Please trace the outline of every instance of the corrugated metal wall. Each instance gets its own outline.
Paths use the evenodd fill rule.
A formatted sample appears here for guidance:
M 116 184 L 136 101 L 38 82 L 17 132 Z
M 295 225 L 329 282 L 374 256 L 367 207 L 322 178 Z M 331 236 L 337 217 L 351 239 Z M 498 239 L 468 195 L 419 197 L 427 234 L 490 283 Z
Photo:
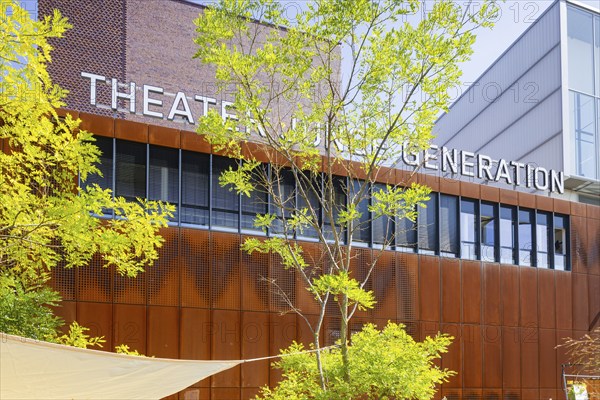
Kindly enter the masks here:
M 436 145 L 481 153 L 492 157 L 540 165 L 546 168 L 562 170 L 562 142 L 561 138 L 562 129 L 561 106 L 561 82 L 559 4 L 553 6 L 483 74 L 475 84 L 451 107 L 450 111 L 439 119 L 433 132 L 438 136 L 434 141 Z

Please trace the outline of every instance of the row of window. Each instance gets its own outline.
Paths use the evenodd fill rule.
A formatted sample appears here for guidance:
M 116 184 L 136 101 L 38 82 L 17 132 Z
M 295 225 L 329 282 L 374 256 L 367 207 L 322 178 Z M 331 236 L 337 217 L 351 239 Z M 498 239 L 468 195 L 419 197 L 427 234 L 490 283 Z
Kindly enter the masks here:
M 569 229 L 567 216 L 436 193 L 432 193 L 426 207 L 421 209 L 416 221 L 383 217 L 370 221 L 368 208 L 370 200 L 366 198 L 357 206 L 362 215 L 352 239 L 353 243 L 364 246 L 379 246 L 392 241 L 397 250 L 501 263 L 569 270 Z M 222 172 L 235 165 L 235 160 L 224 157 L 109 138 L 97 137 L 96 143 L 102 152 L 100 169 L 104 177 L 91 176 L 86 183 L 96 183 L 105 188 L 113 188 L 115 195 L 132 200 L 137 197 L 166 201 L 178 207 L 171 223 L 240 232 L 257 233 L 253 223 L 256 215 L 268 212 L 269 202 L 267 194 L 256 191 L 252 197 L 241 196 L 219 185 L 218 180 Z M 285 200 L 285 209 L 303 208 L 302 200 L 296 194 L 297 186 L 292 174 L 283 172 L 275 186 Z M 346 204 L 346 187 L 350 196 L 358 189 L 360 182 L 346 182 L 345 178 L 337 177 L 334 181 L 336 204 Z M 278 206 L 271 211 L 278 216 L 268 234 L 280 234 L 284 228 L 281 219 L 288 216 L 288 211 L 281 212 Z M 303 240 L 318 237 L 312 228 L 295 235 Z M 333 234 L 334 227 L 321 215 L 320 222 L 329 237 Z M 312 205 L 320 212 L 317 199 L 310 199 Z M 385 186 L 376 184 L 370 190 L 379 190 Z

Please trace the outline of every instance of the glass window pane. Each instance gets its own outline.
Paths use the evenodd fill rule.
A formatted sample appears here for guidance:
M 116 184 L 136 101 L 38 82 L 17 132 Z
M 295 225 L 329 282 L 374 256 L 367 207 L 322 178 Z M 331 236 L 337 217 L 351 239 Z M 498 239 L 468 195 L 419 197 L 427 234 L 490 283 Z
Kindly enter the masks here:
M 122 196 L 131 202 L 136 198 L 146 198 L 146 153 L 147 145 L 142 143 L 133 142 L 121 140 L 116 140 L 116 188 L 115 192 L 116 196 Z
M 390 218 L 389 216 L 383 216 L 373 220 L 372 228 L 373 230 L 373 242 L 377 244 L 383 244 L 392 245 L 393 235 L 395 228 L 394 218 Z M 375 184 L 372 191 L 382 191 L 387 192 L 387 186 L 383 184 Z
M 501 206 L 500 211 L 500 262 L 506 264 L 517 264 L 514 259 L 515 235 L 517 224 L 517 220 L 516 209 L 513 207 L 505 206 Z
M 272 225 L 272 232 L 275 234 L 284 234 L 293 235 L 293 232 L 290 232 L 288 227 L 284 220 L 290 217 L 296 206 L 295 180 L 292 171 L 288 169 L 279 169 L 273 168 L 272 170 L 273 190 L 275 197 L 271 202 L 272 204 L 272 211 L 277 217 Z M 285 232 L 284 233 L 284 229 L 289 231 Z
M 596 113 L 596 103 L 595 98 L 574 92 L 570 92 L 571 112 L 571 128 L 575 135 L 576 157 L 577 175 L 596 179 L 597 173 L 597 165 L 598 161 L 596 137 L 596 127 L 598 116 Z
M 149 149 L 150 153 L 149 171 L 148 198 L 151 200 L 159 200 L 168 202 L 177 207 L 179 202 L 179 150 L 170 148 L 155 146 L 151 145 Z M 177 221 L 177 210 L 171 220 Z
M 321 190 L 321 175 L 310 174 L 310 172 L 305 172 L 308 179 L 302 179 L 298 184 L 298 209 L 305 209 L 307 217 L 310 219 L 311 223 L 316 223 L 318 227 L 321 222 L 321 208 L 320 204 Z M 302 232 L 297 232 L 300 237 L 318 238 L 318 233 L 314 226 L 306 226 Z
M 239 211 L 239 197 L 235 190 L 231 190 L 229 186 L 224 187 L 220 185 L 219 178 L 224 171 L 237 168 L 237 161 L 230 158 L 219 156 L 213 156 L 213 164 L 211 180 L 212 194 L 212 200 L 211 204 L 212 212 L 212 226 L 224 227 L 234 229 L 238 229 Z
M 461 202 L 461 218 L 460 222 L 461 236 L 461 257 L 467 259 L 478 259 L 478 244 L 477 213 L 477 201 L 464 199 Z
M 113 189 L 113 139 L 105 137 L 95 137 L 96 140 L 94 144 L 98 147 L 101 153 L 97 167 L 102 175 L 96 174 L 88 175 L 86 182 L 84 183 L 84 187 L 94 184 L 98 184 L 103 189 Z
M 338 240 L 344 242 L 343 230 L 338 221 L 339 212 L 346 207 L 346 178 L 335 176 L 333 176 L 331 183 L 326 179 L 324 179 L 323 186 L 326 206 L 323 211 L 323 229 L 327 239 L 332 240 L 334 239 L 334 225 Z M 333 206 L 328 207 L 329 197 L 333 197 Z
M 182 184 L 181 215 L 181 223 L 187 223 L 208 226 L 209 222 L 209 191 L 210 155 L 206 154 L 187 151 L 182 151 Z
M 440 195 L 440 250 L 443 255 L 447 255 L 458 256 L 459 247 L 458 242 L 458 198 L 453 196 Z
M 268 167 L 266 164 L 262 164 L 252 172 L 251 181 L 254 185 L 254 189 L 251 193 L 249 197 L 243 194 L 241 195 L 242 201 L 242 216 L 241 225 L 242 229 L 251 230 L 261 230 L 253 225 L 257 215 L 263 215 L 267 213 L 268 207 L 268 195 L 264 188 L 264 183 L 268 181 Z
M 352 241 L 360 243 L 370 243 L 371 233 L 370 225 L 369 198 L 369 187 L 366 187 L 362 196 L 357 205 L 357 210 L 360 215 L 360 217 L 354 220 L 353 223 Z M 352 181 L 350 195 L 350 202 L 353 201 L 354 197 L 358 194 L 365 182 L 356 180 Z
M 538 212 L 536 220 L 537 224 L 536 225 L 537 259 L 537 266 L 541 268 L 550 268 L 550 250 L 552 245 L 550 242 L 550 214 Z
M 533 249 L 534 245 L 533 240 L 533 211 L 521 209 L 519 212 L 519 227 L 518 231 L 519 253 L 519 265 L 529 266 L 533 265 Z
M 415 247 L 417 243 L 417 225 L 416 221 L 412 221 L 407 218 L 402 216 L 398 216 L 396 226 L 396 246 L 398 250 L 405 250 L 414 251 Z
M 567 13 L 568 50 L 569 68 L 569 88 L 591 94 L 594 92 L 593 39 L 593 23 L 592 14 L 573 6 L 569 6 Z
M 492 262 L 497 261 L 495 248 L 497 243 L 496 233 L 497 215 L 497 204 L 481 203 L 481 260 Z
M 595 79 L 595 93 L 596 97 L 600 97 L 600 16 L 594 16 L 595 37 L 594 56 L 594 68 L 596 72 Z
M 438 230 L 437 211 L 438 205 L 436 193 L 431 193 L 429 200 L 425 202 L 426 208 L 418 208 L 418 241 L 419 251 L 428 254 L 435 254 L 438 246 Z
M 554 216 L 554 245 L 554 269 L 559 270 L 569 270 L 568 257 L 568 248 L 569 244 L 568 233 L 568 217 L 559 215 Z

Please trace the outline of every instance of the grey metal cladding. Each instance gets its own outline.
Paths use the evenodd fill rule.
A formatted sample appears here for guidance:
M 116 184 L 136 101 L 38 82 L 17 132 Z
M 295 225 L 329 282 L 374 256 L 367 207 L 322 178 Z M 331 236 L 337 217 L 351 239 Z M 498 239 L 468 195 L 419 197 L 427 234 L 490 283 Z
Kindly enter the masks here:
M 473 120 L 482 117 L 484 109 L 488 108 L 495 119 L 482 125 L 482 130 L 495 124 L 494 120 L 506 120 L 502 112 L 516 112 L 512 107 L 506 108 L 499 107 L 501 101 L 491 102 L 490 98 L 496 88 L 500 88 L 506 94 L 512 95 L 510 88 L 518 81 L 522 81 L 525 75 L 531 80 L 543 83 L 547 89 L 560 86 L 560 71 L 556 67 L 561 64 L 545 67 L 546 63 L 538 69 L 534 78 L 527 73 L 545 57 L 556 57 L 554 50 L 560 42 L 559 6 L 557 2 L 517 40 L 470 88 L 466 93 L 453 104 L 449 112 L 441 117 L 437 122 L 433 132 L 437 136 L 433 143 L 444 146 L 453 136 L 463 136 L 462 130 Z M 473 150 L 473 132 L 465 133 L 467 147 L 459 147 L 467 150 Z M 530 105 L 522 102 L 517 106 L 526 107 Z M 488 93 L 483 92 L 487 87 Z
M 525 118 L 528 113 L 533 112 L 550 96 L 560 88 L 560 47 L 556 46 L 543 58 L 520 78 L 510 89 L 505 91 L 495 102 L 485 109 L 463 128 L 458 135 L 449 140 L 445 145 L 451 148 L 466 149 L 478 152 L 485 148 L 489 148 L 488 144 L 502 140 L 505 131 L 510 130 L 513 125 L 518 125 L 520 119 Z M 496 158 L 507 156 L 498 149 L 492 146 L 492 153 L 483 153 Z M 561 129 L 561 121 L 557 120 L 557 125 L 551 127 L 547 134 L 552 135 Z M 555 114 L 560 114 L 560 102 L 555 110 L 551 110 Z
M 543 167 L 547 169 L 562 170 L 562 137 L 561 132 L 559 132 L 542 144 L 533 149 L 531 152 L 524 154 L 517 161 Z
M 561 92 L 558 90 L 551 95 L 529 112 L 525 114 L 507 129 L 479 150 L 480 154 L 485 154 L 497 158 L 501 157 L 505 159 L 514 160 L 519 160 L 525 155 L 544 143 L 550 138 L 562 131 L 562 117 L 560 112 L 561 100 Z M 541 165 L 539 166 L 550 167 L 547 165 Z

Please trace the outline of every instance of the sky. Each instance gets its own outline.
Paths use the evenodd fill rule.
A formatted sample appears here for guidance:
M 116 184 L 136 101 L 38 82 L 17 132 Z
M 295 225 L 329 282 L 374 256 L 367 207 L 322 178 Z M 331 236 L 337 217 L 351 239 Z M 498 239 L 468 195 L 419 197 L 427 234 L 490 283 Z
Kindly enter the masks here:
M 503 3 L 500 3 L 501 8 L 501 12 L 495 26 L 492 30 L 480 30 L 477 35 L 477 40 L 474 46 L 474 53 L 470 61 L 462 65 L 463 73 L 462 82 L 466 84 L 474 81 L 537 19 L 554 3 L 552 0 L 539 0 L 535 1 L 513 0 L 507 0 Z M 600 0 L 594 1 L 580 1 L 580 3 L 586 4 L 596 8 L 599 8 Z
M 553 4 L 554 0 L 500 0 L 498 5 L 502 8 L 493 30 L 482 29 L 477 32 L 477 40 L 474 46 L 474 52 L 470 61 L 462 65 L 463 74 L 462 79 L 465 90 L 469 83 L 474 82 L 519 36 Z M 290 15 L 301 10 L 308 0 L 282 0 Z M 600 0 L 579 0 L 579 2 L 599 9 Z M 188 0 L 188 1 L 205 4 L 213 2 L 216 0 Z M 472 4 L 475 8 L 482 1 L 474 0 Z M 463 4 L 467 4 L 469 0 L 455 0 Z M 431 4 L 433 0 L 424 0 Z

